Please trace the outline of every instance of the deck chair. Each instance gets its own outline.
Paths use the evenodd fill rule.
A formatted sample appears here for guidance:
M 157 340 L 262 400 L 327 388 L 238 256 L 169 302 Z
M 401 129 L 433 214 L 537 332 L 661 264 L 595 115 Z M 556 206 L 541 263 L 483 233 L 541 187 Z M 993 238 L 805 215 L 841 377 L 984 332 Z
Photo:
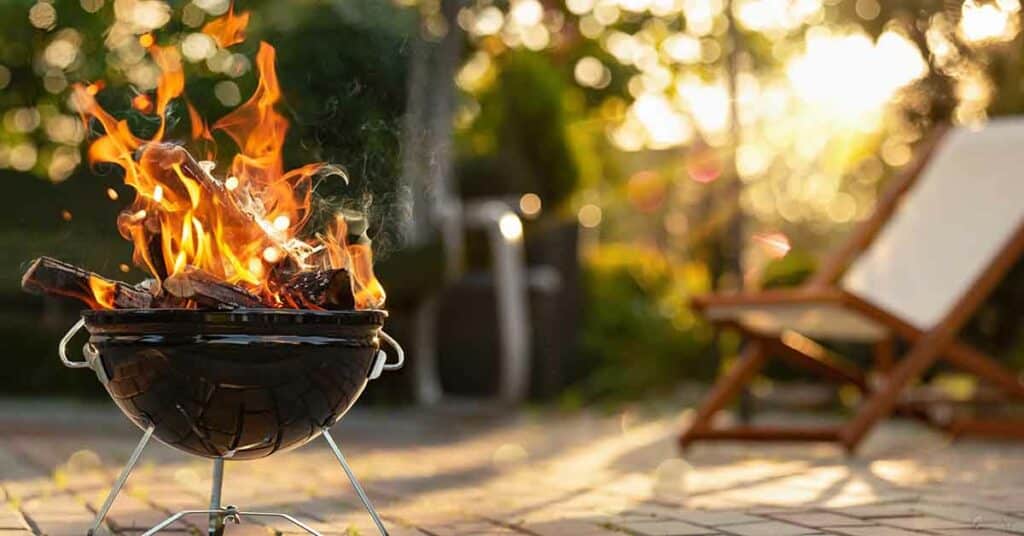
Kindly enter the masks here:
M 979 130 L 942 127 L 921 143 L 917 157 L 880 197 L 874 212 L 804 286 L 788 290 L 712 295 L 695 299 L 694 307 L 713 323 L 738 329 L 748 340 L 735 364 L 718 380 L 679 439 L 682 447 L 707 439 L 835 441 L 852 452 L 878 421 L 901 409 L 954 432 L 1024 437 L 1024 421 L 964 419 L 940 422 L 919 408 L 903 408 L 904 393 L 940 359 L 997 387 L 1011 396 L 1024 397 L 1024 388 L 1017 374 L 958 338 L 958 332 L 1024 251 L 1024 116 L 993 120 Z M 809 369 L 833 380 L 857 386 L 864 394 L 852 418 L 840 426 L 830 428 L 739 426 L 728 428 L 713 427 L 712 418 L 738 394 L 772 356 Z M 844 363 L 818 344 L 825 339 L 872 344 L 876 370 L 870 379 L 860 368 Z M 898 359 L 894 355 L 897 341 L 904 340 L 909 349 Z

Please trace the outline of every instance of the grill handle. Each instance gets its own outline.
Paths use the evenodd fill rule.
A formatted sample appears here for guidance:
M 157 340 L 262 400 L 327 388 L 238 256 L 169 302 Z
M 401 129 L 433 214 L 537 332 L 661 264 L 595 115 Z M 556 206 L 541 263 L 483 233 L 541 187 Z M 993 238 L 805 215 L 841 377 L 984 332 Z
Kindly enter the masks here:
M 84 319 L 80 318 L 68 331 L 60 341 L 58 349 L 59 356 L 63 364 L 69 368 L 91 368 L 93 363 L 98 355 L 96 348 L 88 342 L 83 345 L 83 353 L 86 357 L 86 361 L 74 361 L 69 358 L 67 352 L 67 345 L 71 340 L 84 325 Z
M 393 338 L 382 330 L 378 332 L 378 337 L 390 346 L 395 352 L 397 359 L 394 363 L 387 363 L 387 354 L 383 349 L 379 350 L 375 361 L 368 376 L 369 380 L 377 379 L 384 371 L 398 370 L 403 367 L 405 359 L 404 351 L 400 344 Z

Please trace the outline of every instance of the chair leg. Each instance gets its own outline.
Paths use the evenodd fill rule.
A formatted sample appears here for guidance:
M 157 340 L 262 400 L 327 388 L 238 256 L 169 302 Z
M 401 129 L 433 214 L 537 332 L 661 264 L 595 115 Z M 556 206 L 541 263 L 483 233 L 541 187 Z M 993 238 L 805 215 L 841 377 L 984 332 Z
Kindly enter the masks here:
M 135 448 L 128 461 L 114 485 L 109 492 L 92 525 L 88 530 L 87 535 L 91 536 L 98 531 L 113 504 L 127 480 L 137 463 L 144 449 L 148 443 L 154 431 L 154 426 L 150 425 L 145 431 L 141 439 Z
M 767 352 L 763 341 L 753 340 L 748 345 L 739 358 L 738 362 L 717 382 L 700 407 L 689 428 L 682 433 L 679 439 L 680 448 L 686 448 L 694 440 L 696 435 L 710 428 L 711 419 L 735 397 L 738 393 L 763 366 L 767 357 Z
M 943 342 L 940 337 L 926 337 L 917 343 L 904 359 L 895 366 L 879 388 L 869 396 L 851 420 L 844 425 L 840 433 L 840 440 L 848 452 L 853 452 L 870 429 L 879 421 L 892 413 L 903 390 L 937 361 Z
M 886 336 L 874 344 L 873 351 L 874 364 L 877 371 L 882 373 L 886 373 L 890 372 L 894 365 L 894 360 L 896 341 L 894 337 L 890 336 Z
M 335 442 L 330 434 L 326 426 L 322 431 L 322 435 L 330 447 L 333 453 L 341 465 L 365 508 L 371 517 L 382 536 L 388 536 L 388 533 L 379 516 L 359 482 L 354 473 L 348 465 L 340 449 Z

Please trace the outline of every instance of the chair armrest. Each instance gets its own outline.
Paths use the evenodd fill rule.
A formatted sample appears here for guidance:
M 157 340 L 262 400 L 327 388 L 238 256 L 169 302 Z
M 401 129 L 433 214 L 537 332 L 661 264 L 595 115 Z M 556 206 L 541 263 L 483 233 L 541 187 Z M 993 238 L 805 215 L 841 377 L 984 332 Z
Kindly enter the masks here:
M 696 311 L 702 311 L 708 308 L 719 306 L 752 306 L 776 304 L 825 303 L 846 303 L 848 295 L 837 289 L 828 288 L 822 289 L 807 287 L 790 289 L 778 289 L 755 292 L 722 293 L 697 296 L 692 298 L 691 305 Z

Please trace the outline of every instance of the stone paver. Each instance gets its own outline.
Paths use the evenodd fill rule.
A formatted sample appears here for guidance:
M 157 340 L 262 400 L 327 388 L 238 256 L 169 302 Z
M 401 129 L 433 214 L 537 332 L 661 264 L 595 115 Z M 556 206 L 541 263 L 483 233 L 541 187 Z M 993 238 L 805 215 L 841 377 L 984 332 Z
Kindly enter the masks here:
M 942 536 L 1006 536 L 1012 533 L 990 529 L 980 528 L 970 528 L 968 529 L 955 529 L 934 531 L 936 532 L 934 533 Z
M 615 415 L 512 414 L 463 404 L 425 410 L 356 408 L 333 432 L 394 536 L 532 535 L 537 536 L 787 536 L 824 535 L 839 536 L 947 536 L 1024 534 L 1024 446 L 1012 443 L 971 441 L 953 442 L 913 423 L 896 421 L 885 423 L 854 458 L 830 445 L 698 444 L 682 455 L 674 446 L 681 422 L 678 412 L 625 410 Z M 108 404 L 78 406 L 65 402 L 0 400 L 0 536 L 82 536 L 140 435 Z M 249 510 L 284 511 L 326 535 L 375 534 L 373 526 L 332 455 L 319 441 L 309 446 L 263 460 L 227 463 L 223 501 Z M 149 447 L 109 516 L 105 531 L 116 535 L 137 534 L 175 511 L 206 508 L 210 486 L 209 461 L 189 457 L 157 443 Z M 301 530 L 281 520 L 246 518 L 227 535 L 299 535 Z M 178 535 L 203 526 L 203 516 L 193 516 L 176 525 Z
M 798 536 L 820 534 L 819 530 L 794 524 L 777 521 L 766 521 L 748 524 L 732 525 L 724 528 L 728 533 L 735 534 L 739 536 Z
M 870 524 L 868 521 L 845 515 L 827 512 L 802 512 L 798 513 L 780 513 L 772 514 L 771 517 L 792 523 L 804 526 L 818 528 L 833 527 L 856 526 L 861 526 Z M 896 520 L 901 518 L 894 518 Z
M 929 516 L 917 516 L 915 517 L 885 518 L 875 520 L 881 524 L 915 530 L 926 531 L 941 529 L 969 528 L 973 525 L 961 522 Z
M 617 523 L 616 526 L 628 532 L 641 536 L 696 536 L 714 534 L 720 534 L 718 531 L 707 527 L 701 527 L 680 521 L 670 520 L 647 520 L 643 521 L 636 521 Z
M 739 511 L 712 511 L 708 510 L 698 511 L 691 511 L 665 508 L 665 515 L 669 517 L 675 517 L 693 523 L 713 527 L 721 527 L 731 525 L 751 523 L 763 520 L 762 517 Z
M 915 531 L 911 531 L 899 528 L 879 526 L 869 526 L 867 527 L 853 527 L 837 529 L 839 534 L 846 536 L 920 536 L 923 532 Z
M 620 534 L 621 532 L 602 525 L 599 521 L 594 519 L 584 520 L 564 519 L 566 520 L 558 520 L 524 524 L 517 527 L 524 531 L 541 536 L 556 536 L 568 534 L 583 536 L 602 536 Z M 521 534 L 521 532 L 513 531 L 517 534 Z M 513 532 L 510 528 L 509 532 Z

